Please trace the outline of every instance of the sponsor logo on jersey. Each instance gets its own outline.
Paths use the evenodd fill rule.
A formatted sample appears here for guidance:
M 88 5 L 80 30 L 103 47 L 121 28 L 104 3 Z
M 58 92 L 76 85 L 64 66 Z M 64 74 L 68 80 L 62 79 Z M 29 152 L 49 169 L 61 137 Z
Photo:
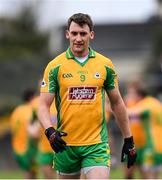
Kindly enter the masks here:
M 100 78 L 100 75 L 97 71 L 94 75 L 95 78 Z
M 41 87 L 45 87 L 46 85 L 46 83 L 44 79 L 43 79 L 41 83 Z
M 77 87 L 69 87 L 68 92 L 68 100 L 78 100 L 76 101 L 81 100 L 95 100 L 96 96 L 97 88 L 97 86 L 94 87 L 90 86 L 79 86 Z
M 62 76 L 64 78 L 70 78 L 74 76 L 70 73 L 63 73 Z

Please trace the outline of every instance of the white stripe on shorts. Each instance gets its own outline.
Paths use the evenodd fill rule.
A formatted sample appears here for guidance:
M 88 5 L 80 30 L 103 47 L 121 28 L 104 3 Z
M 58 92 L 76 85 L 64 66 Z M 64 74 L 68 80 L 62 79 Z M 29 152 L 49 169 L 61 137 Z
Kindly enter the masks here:
M 75 175 L 80 174 L 80 171 L 72 173 L 66 173 L 58 171 L 57 170 L 57 174 L 62 175 Z
M 83 174 L 87 174 L 90 170 L 96 167 L 102 167 L 100 166 L 92 166 L 88 167 L 85 167 L 81 169 L 81 171 Z M 107 169 L 109 175 L 110 173 L 110 167 L 106 166 L 101 166 L 104 167 Z

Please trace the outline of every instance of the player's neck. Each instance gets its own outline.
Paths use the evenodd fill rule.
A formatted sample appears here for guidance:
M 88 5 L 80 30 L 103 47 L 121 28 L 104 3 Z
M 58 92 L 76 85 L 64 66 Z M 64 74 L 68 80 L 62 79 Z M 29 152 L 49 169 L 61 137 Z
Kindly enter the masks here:
M 87 49 L 86 51 L 82 52 L 75 52 L 71 49 L 72 52 L 75 57 L 85 57 L 89 54 L 89 50 Z

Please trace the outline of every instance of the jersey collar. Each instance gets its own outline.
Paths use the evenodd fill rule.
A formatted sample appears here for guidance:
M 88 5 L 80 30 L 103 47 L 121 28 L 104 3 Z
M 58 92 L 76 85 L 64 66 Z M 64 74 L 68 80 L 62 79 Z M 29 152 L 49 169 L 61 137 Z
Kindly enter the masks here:
M 71 50 L 70 51 L 70 47 L 69 47 L 66 52 L 66 58 L 69 59 L 74 59 L 75 58 Z M 89 53 L 88 57 L 91 58 L 95 58 L 96 56 L 96 52 L 89 47 Z

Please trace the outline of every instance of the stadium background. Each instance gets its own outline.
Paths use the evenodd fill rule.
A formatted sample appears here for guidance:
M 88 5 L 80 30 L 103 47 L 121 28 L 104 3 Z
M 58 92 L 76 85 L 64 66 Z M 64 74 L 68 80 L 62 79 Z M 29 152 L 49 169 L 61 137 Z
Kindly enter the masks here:
M 54 25 L 50 31 L 40 31 L 38 27 L 37 16 L 36 17 L 34 8 L 40 4 L 38 0 L 34 7 L 30 5 L 22 6 L 21 10 L 15 17 L 0 16 L 0 85 L 0 144 L 0 178 L 13 178 L 13 175 L 9 176 L 9 172 L 18 171 L 18 167 L 14 161 L 10 143 L 11 139 L 9 124 L 9 119 L 10 113 L 17 104 L 21 103 L 21 97 L 22 93 L 26 88 L 31 87 L 37 88 L 37 82 L 41 75 L 46 64 L 57 55 L 68 47 L 68 43 L 65 38 L 64 34 L 65 28 L 65 24 L 55 27 Z M 119 75 L 120 87 L 122 94 L 124 96 L 126 84 L 132 79 L 136 77 L 142 78 L 151 94 L 155 95 L 157 97 L 162 101 L 162 17 L 161 0 L 155 0 L 159 8 L 157 8 L 157 12 L 142 22 L 112 23 L 95 23 L 95 32 L 96 36 L 94 42 L 92 42 L 92 48 L 111 58 L 116 66 L 116 70 Z M 120 162 L 120 155 L 121 143 L 120 133 L 113 120 L 111 120 L 109 126 L 110 126 L 115 137 L 116 155 L 118 159 L 118 162 Z M 115 175 L 110 177 L 121 178 L 120 171 Z M 21 177 L 21 173 L 16 173 L 14 178 Z M 114 168 L 114 172 L 119 171 Z M 119 169 L 121 164 L 119 163 Z

